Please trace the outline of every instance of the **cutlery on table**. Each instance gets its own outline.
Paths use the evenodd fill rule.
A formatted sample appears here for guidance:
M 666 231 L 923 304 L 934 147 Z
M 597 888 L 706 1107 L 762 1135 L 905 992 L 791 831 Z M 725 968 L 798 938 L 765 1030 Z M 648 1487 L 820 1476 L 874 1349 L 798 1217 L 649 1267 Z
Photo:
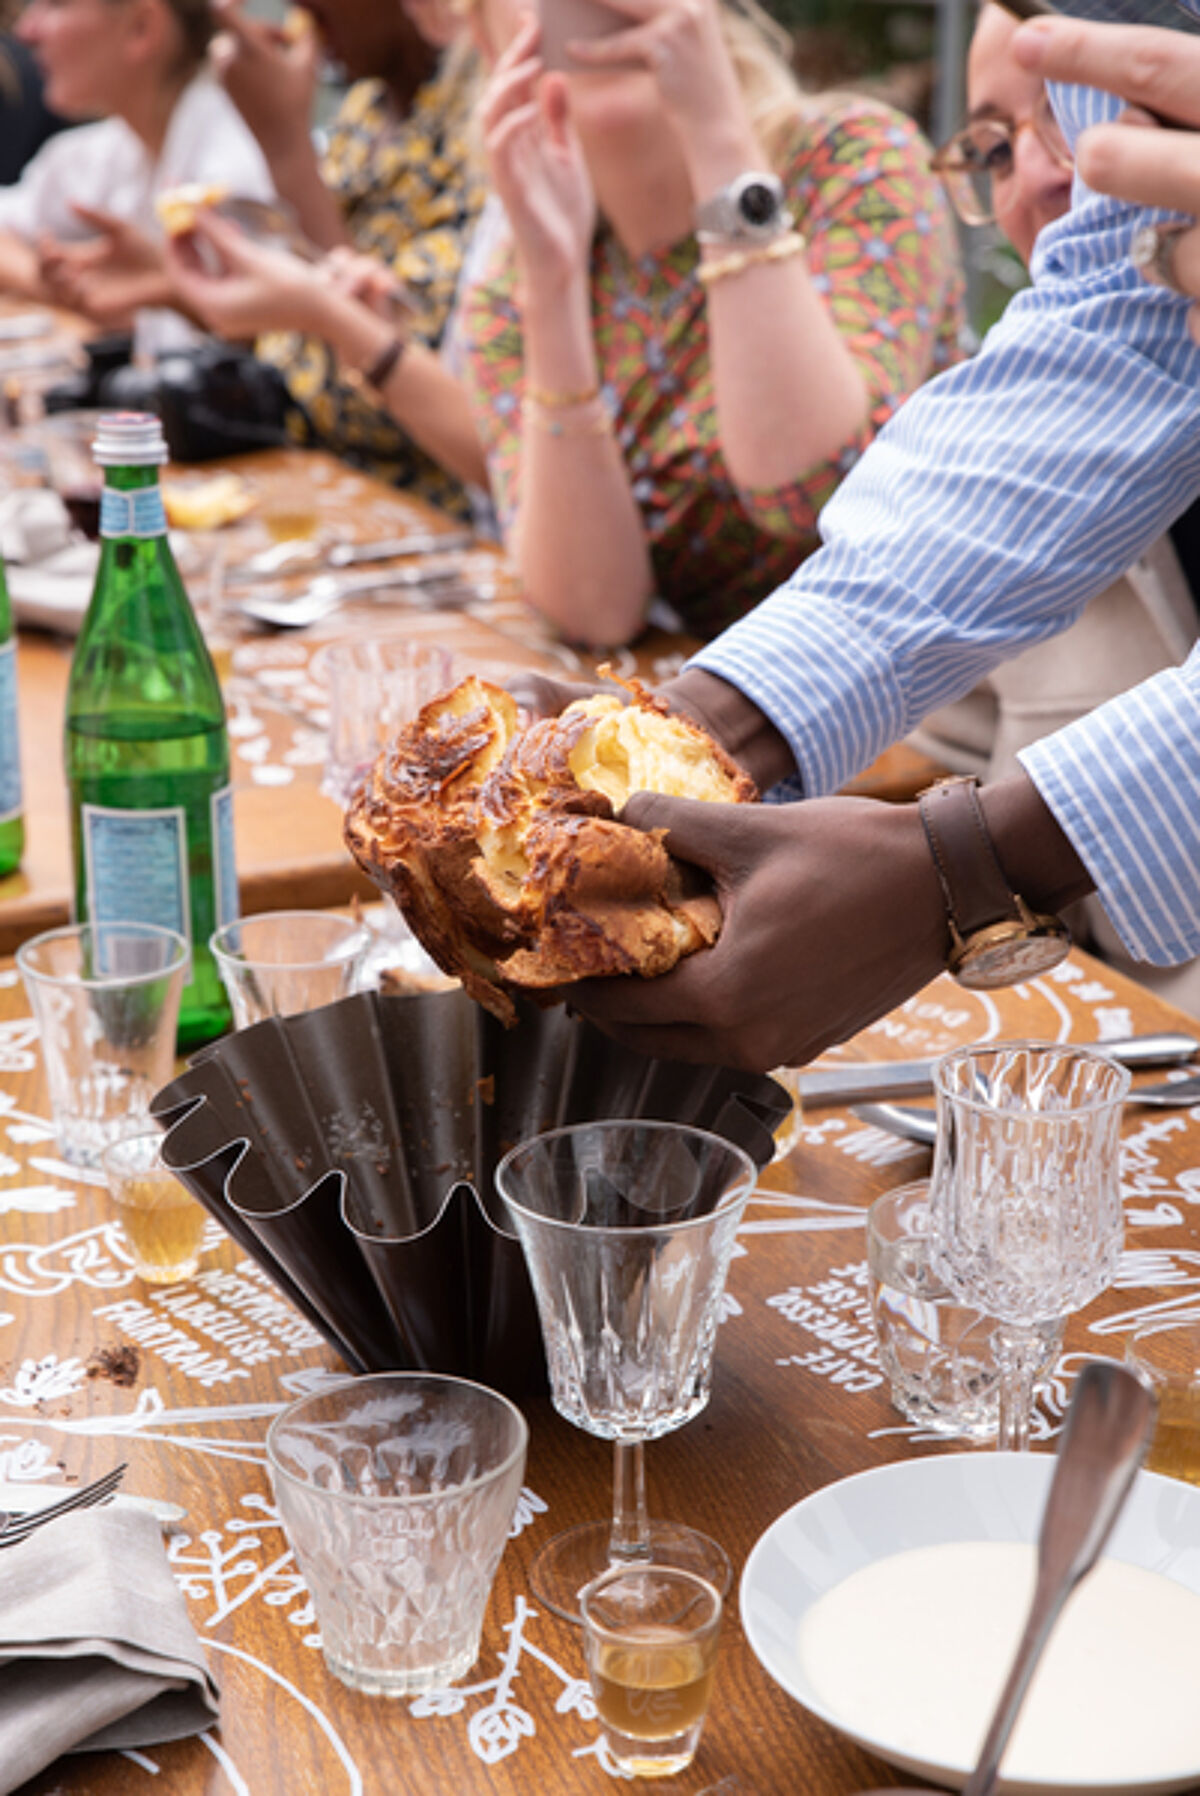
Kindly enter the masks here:
M 902 1138 L 933 1146 L 936 1140 L 937 1126 L 935 1111 L 924 1107 L 882 1102 L 853 1105 L 853 1114 L 861 1121 Z M 1200 1104 L 1200 1073 L 1177 1081 L 1133 1088 L 1124 1101 L 1126 1105 L 1166 1108 L 1187 1107 Z
M 34 1510 L 22 1512 L 0 1509 L 0 1548 L 19 1543 L 40 1527 L 71 1511 L 92 1507 L 106 1502 L 116 1491 L 128 1466 L 124 1463 L 88 1485 L 72 1490 L 60 1500 Z
M 1092 1361 L 1085 1365 L 1076 1382 L 1039 1531 L 1036 1583 L 1025 1627 L 975 1769 L 964 1787 L 963 1796 L 990 1796 L 997 1783 L 1000 1763 L 1040 1658 L 1069 1595 L 1096 1564 L 1126 1499 L 1150 1440 L 1157 1405 L 1153 1394 L 1137 1375 L 1113 1361 Z M 870 1790 L 863 1796 L 937 1796 L 936 1792 L 908 1787 Z
M 800 1073 L 796 1086 L 802 1103 L 809 1107 L 862 1100 L 869 1101 L 924 1094 L 933 1090 L 933 1072 L 939 1056 L 910 1061 L 848 1063 L 840 1066 Z M 1164 1033 L 1105 1042 L 1069 1044 L 1099 1049 L 1129 1068 L 1166 1067 L 1182 1064 L 1200 1054 L 1200 1040 L 1185 1034 Z M 1131 1093 L 1131 1102 L 1140 1095 Z
M 56 1508 L 62 1486 L 24 1481 L 0 1481 L 0 1514 L 7 1513 L 11 1518 L 40 1517 L 49 1509 Z M 187 1512 L 181 1505 L 154 1497 L 118 1492 L 109 1499 L 112 1507 L 121 1510 L 141 1510 L 152 1515 L 165 1527 L 172 1527 L 185 1520 Z
M 320 621 L 337 610 L 344 602 L 355 597 L 368 597 L 383 589 L 404 588 L 414 595 L 427 592 L 436 603 L 436 594 L 461 586 L 461 576 L 456 567 L 383 569 L 370 575 L 343 580 L 332 574 L 319 576 L 293 595 L 258 593 L 240 601 L 237 607 L 247 619 L 279 629 L 301 629 Z
M 319 561 L 333 568 L 342 568 L 381 561 L 465 549 L 474 545 L 472 533 L 465 532 L 422 533 L 367 543 L 339 543 L 327 546 L 312 538 L 288 539 L 275 544 L 226 570 L 226 580 L 236 585 L 261 575 L 275 573 L 291 565 Z

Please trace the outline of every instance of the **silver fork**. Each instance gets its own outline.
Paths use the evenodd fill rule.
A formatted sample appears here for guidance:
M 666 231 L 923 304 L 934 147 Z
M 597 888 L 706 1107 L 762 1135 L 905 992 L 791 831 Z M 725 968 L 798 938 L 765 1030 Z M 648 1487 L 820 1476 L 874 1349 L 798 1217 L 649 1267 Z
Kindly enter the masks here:
M 123 1463 L 90 1484 L 72 1491 L 58 1502 L 33 1511 L 18 1513 L 0 1511 L 0 1548 L 19 1543 L 40 1526 L 73 1510 L 87 1508 L 103 1503 L 117 1491 L 127 1466 Z

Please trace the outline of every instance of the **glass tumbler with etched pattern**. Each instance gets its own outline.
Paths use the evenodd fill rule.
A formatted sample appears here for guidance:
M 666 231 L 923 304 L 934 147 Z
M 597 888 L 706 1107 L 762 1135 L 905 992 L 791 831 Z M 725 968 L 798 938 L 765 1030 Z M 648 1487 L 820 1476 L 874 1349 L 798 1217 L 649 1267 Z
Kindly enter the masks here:
M 504 1397 L 470 1381 L 425 1373 L 380 1373 L 326 1386 L 296 1401 L 276 1418 L 267 1435 L 267 1454 L 280 1515 L 313 1600 L 326 1664 L 340 1680 L 363 1693 L 399 1697 L 451 1684 L 466 1674 L 477 1659 L 486 1604 L 510 1529 L 523 1480 L 528 1430 L 521 1413 Z

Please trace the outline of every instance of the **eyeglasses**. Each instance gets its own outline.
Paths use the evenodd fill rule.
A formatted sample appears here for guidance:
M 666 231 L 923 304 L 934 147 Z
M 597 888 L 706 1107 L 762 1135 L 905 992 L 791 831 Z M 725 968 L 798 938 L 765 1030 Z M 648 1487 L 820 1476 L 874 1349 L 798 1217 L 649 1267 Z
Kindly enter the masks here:
M 1003 199 L 997 205 L 997 190 L 1012 178 L 1015 171 L 1017 137 L 1026 127 L 1032 129 L 1048 156 L 1064 170 L 1073 168 L 1072 154 L 1043 92 L 1030 116 L 1015 122 L 989 118 L 975 120 L 943 145 L 932 158 L 932 167 L 941 175 L 953 207 L 964 224 L 977 225 L 992 222 L 1003 207 Z

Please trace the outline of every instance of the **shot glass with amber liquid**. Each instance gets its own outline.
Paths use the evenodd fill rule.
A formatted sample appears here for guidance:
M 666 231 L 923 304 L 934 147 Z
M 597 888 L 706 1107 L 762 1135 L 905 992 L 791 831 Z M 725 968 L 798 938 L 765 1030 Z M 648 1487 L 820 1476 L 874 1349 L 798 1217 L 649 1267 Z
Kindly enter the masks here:
M 198 1269 L 207 1212 L 187 1191 L 171 1171 L 162 1164 L 160 1153 L 162 1135 L 156 1131 L 125 1136 L 111 1143 L 102 1154 L 102 1166 L 115 1209 L 137 1276 L 147 1283 L 159 1285 L 178 1283 L 193 1277 Z
M 593 1695 L 609 1753 L 624 1775 L 643 1778 L 674 1775 L 692 1763 L 706 1718 L 715 1669 L 722 1604 L 718 1590 L 698 1574 L 671 1567 L 648 1564 L 611 1569 L 580 1592 L 586 1662 Z
M 1158 1404 L 1154 1434 L 1144 1461 L 1145 1468 L 1200 1486 L 1200 1322 L 1166 1319 L 1150 1323 L 1139 1330 L 1126 1347 L 1126 1361 L 1154 1390 Z

